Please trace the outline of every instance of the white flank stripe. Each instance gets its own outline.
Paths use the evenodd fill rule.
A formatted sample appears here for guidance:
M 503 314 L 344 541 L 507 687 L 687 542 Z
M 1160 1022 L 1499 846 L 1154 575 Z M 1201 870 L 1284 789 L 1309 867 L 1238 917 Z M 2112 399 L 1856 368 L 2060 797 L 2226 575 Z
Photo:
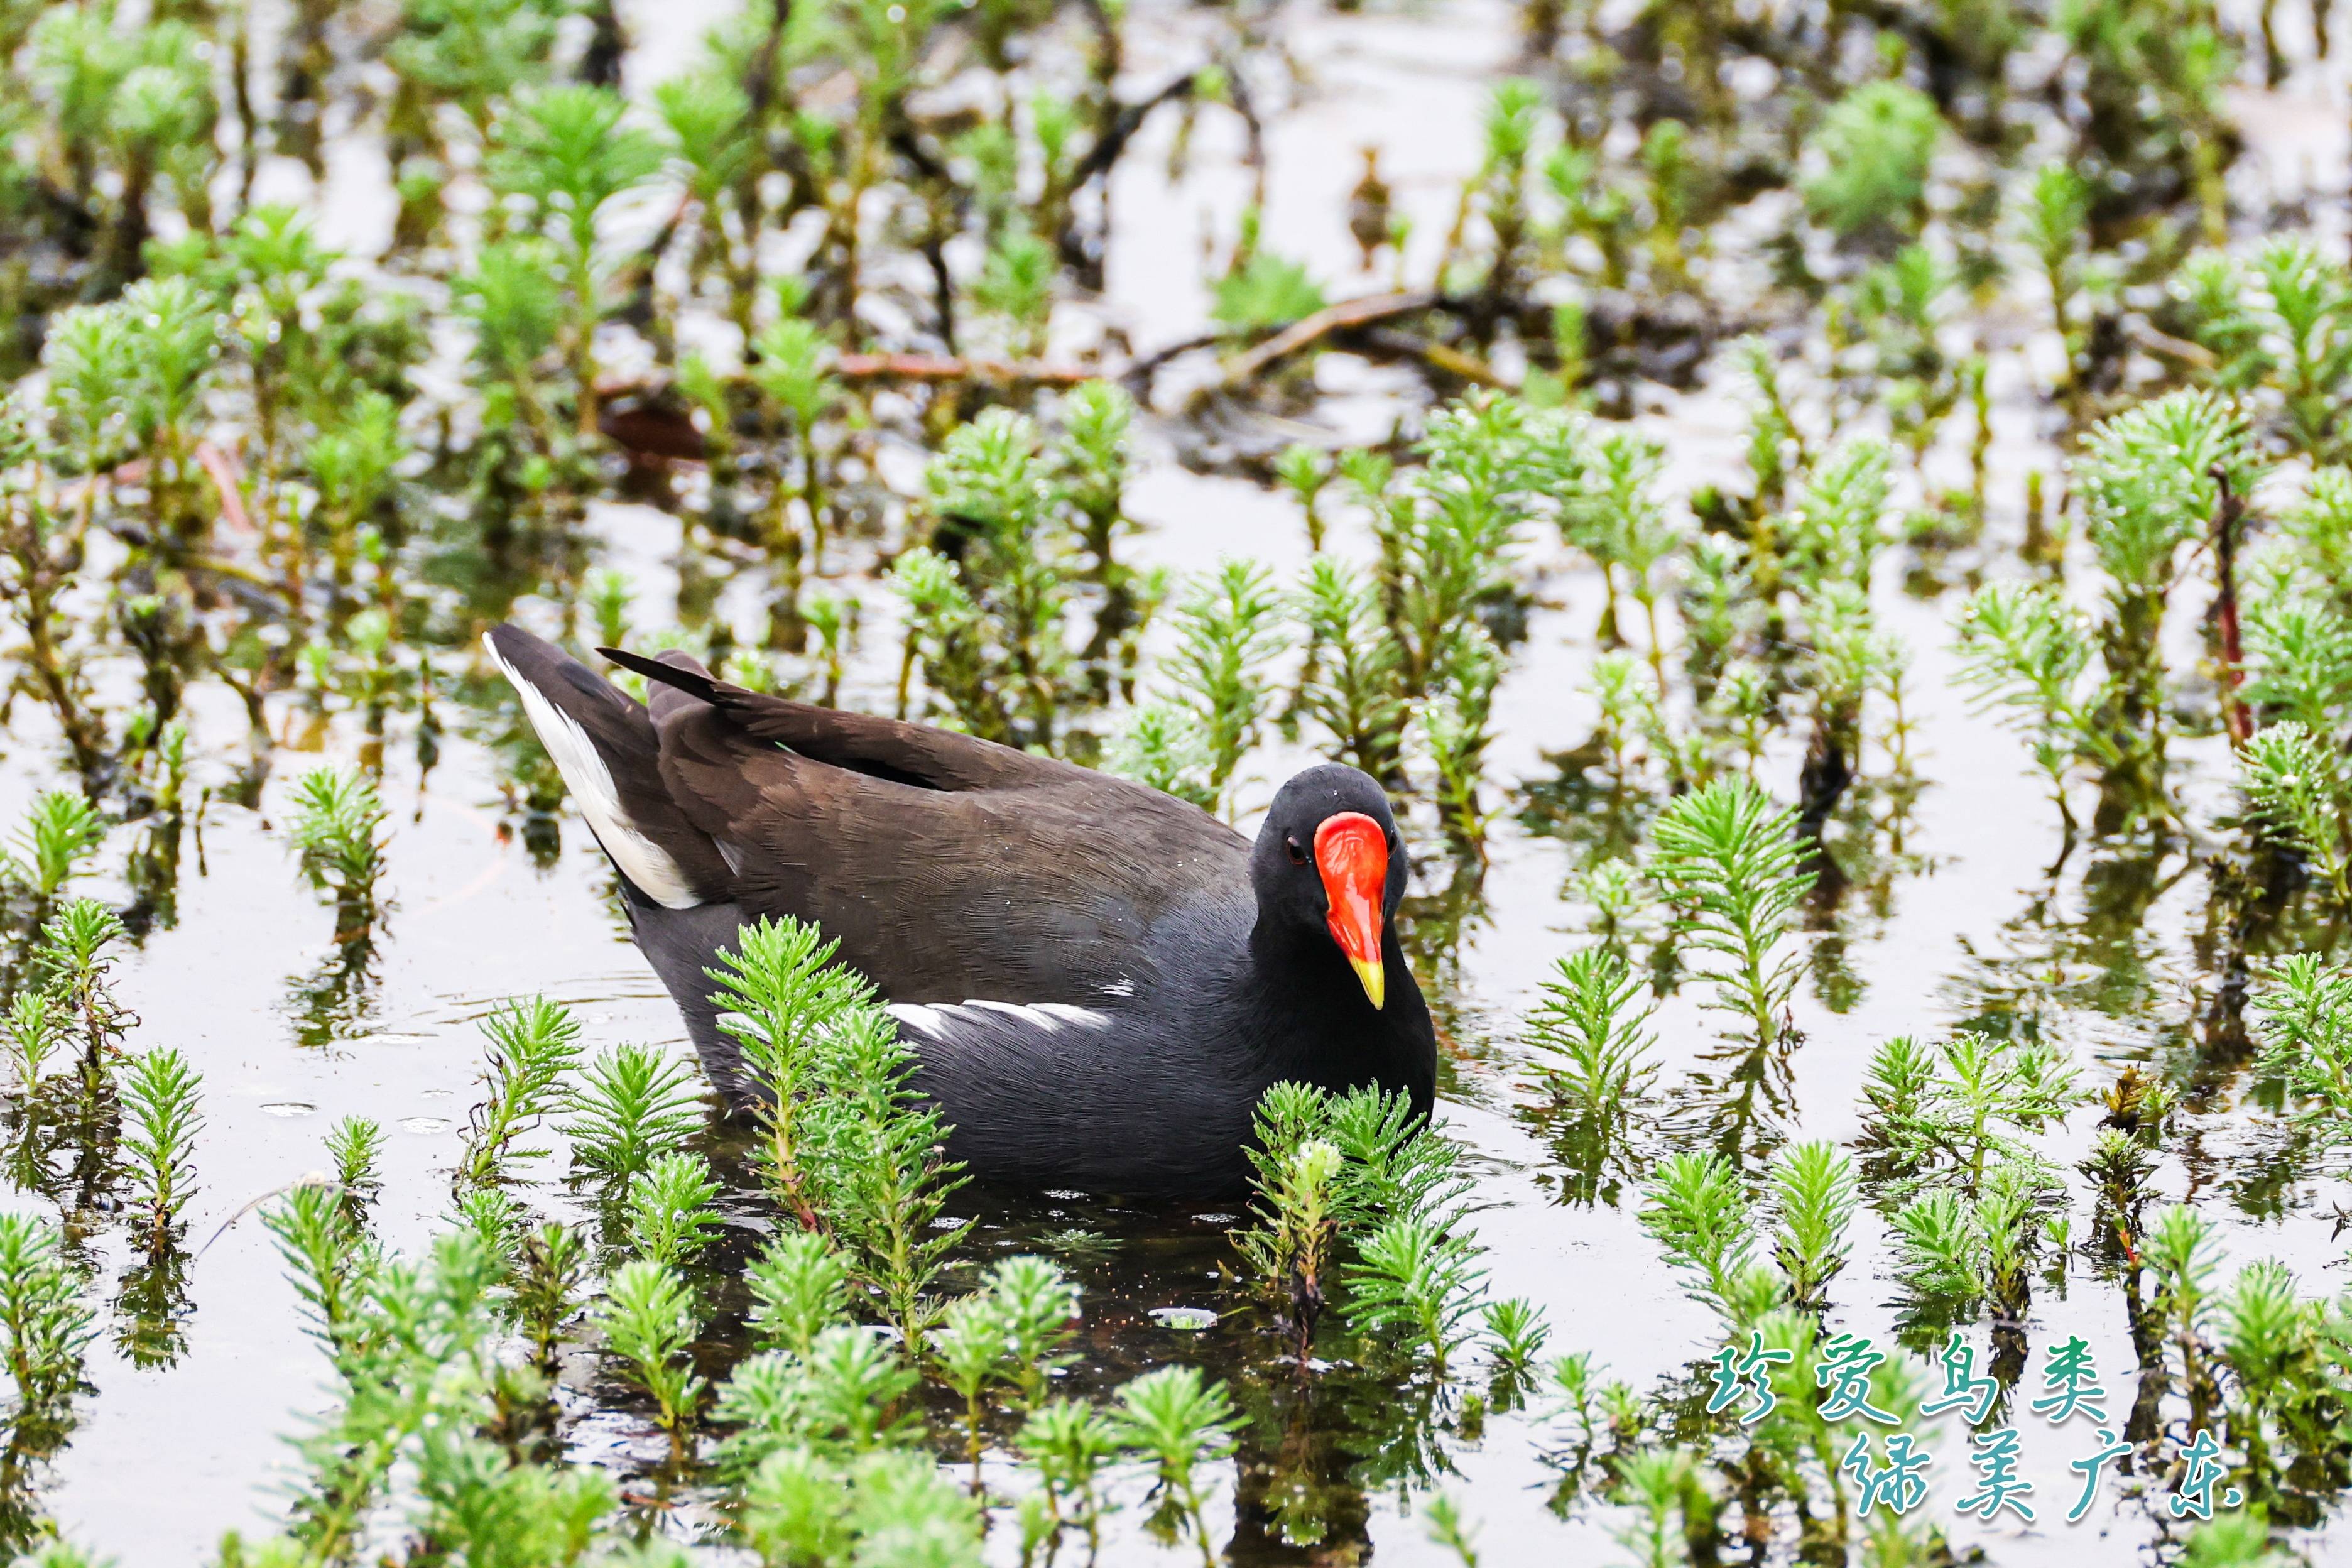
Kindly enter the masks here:
M 1032 1009 L 1077 1026 L 1093 1028 L 1105 1027 L 1110 1023 L 1108 1016 L 1095 1010 L 1066 1004 L 1038 1004 Z
M 944 1037 L 944 1021 L 938 1007 L 923 1005 L 889 1004 L 884 1009 L 902 1024 L 936 1039 Z
M 527 715 L 598 841 L 635 887 L 662 906 L 677 910 L 700 904 L 674 858 L 631 823 L 624 814 L 611 773 L 583 728 L 504 660 L 486 637 L 489 655 L 520 694 Z
M 1064 1004 L 1019 1005 L 982 999 L 969 999 L 958 1005 L 889 1004 L 884 1009 L 904 1025 L 933 1039 L 947 1039 L 959 1020 L 978 1026 L 988 1021 L 982 1015 L 992 1015 L 1048 1033 L 1058 1033 L 1066 1027 L 1102 1028 L 1110 1023 L 1108 1016 L 1092 1009 Z

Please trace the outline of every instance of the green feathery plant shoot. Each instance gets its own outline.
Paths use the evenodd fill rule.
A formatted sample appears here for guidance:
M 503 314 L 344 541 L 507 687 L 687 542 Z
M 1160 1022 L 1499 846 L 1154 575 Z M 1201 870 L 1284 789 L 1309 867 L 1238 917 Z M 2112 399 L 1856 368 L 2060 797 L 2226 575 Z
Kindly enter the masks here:
M 339 1361 L 352 1326 L 372 1260 L 364 1248 L 365 1238 L 335 1192 L 322 1183 L 302 1183 L 291 1188 L 262 1215 L 304 1307 L 311 1332 Z
M 105 827 L 95 808 L 79 793 L 54 789 L 37 796 L 14 837 L 14 847 L 0 851 L 0 879 L 23 887 L 42 906 L 56 898 L 74 877 L 85 871 L 104 838 Z
M 1345 1310 L 1351 1324 L 1392 1334 L 1409 1356 L 1426 1363 L 1435 1379 L 1444 1380 L 1451 1356 L 1469 1337 L 1468 1322 L 1484 1304 L 1484 1270 L 1476 1245 L 1459 1232 L 1441 1229 L 1431 1218 L 1409 1214 L 1386 1222 L 1361 1239 L 1358 1263 L 1343 1270 L 1349 1290 Z
M 1549 1339 L 1550 1328 L 1540 1308 L 1526 1298 L 1508 1298 L 1487 1302 L 1483 1312 L 1489 1352 L 1496 1367 L 1516 1376 L 1523 1376 L 1536 1370 L 1544 1345 Z
M 2011 1163 L 2039 1169 L 2041 1157 L 2025 1139 L 2059 1121 L 2082 1100 L 2077 1071 L 2060 1048 L 2042 1041 L 2017 1041 L 1962 1029 L 1933 1047 L 1906 1037 L 1888 1040 L 1874 1055 L 1864 1083 L 1864 1151 L 1895 1180 L 1888 1190 L 1900 1196 L 1930 1185 L 1948 1185 L 1975 1196 L 1990 1166 Z
M 674 1151 L 656 1157 L 640 1178 L 629 1186 L 626 1196 L 626 1226 L 630 1247 L 640 1256 L 681 1270 L 701 1254 L 721 1224 L 712 1202 L 720 1189 L 707 1160 L 698 1153 Z
M 473 1110 L 465 1134 L 465 1153 L 457 1172 L 460 1186 L 492 1184 L 505 1179 L 509 1163 L 544 1157 L 548 1150 L 520 1146 L 520 1140 L 560 1103 L 560 1080 L 577 1060 L 579 1025 L 567 1009 L 541 996 L 509 1002 L 488 1015 L 481 1024 L 489 1047 L 481 1079 L 487 1095 Z
M 721 1024 L 743 1046 L 747 1065 L 769 1093 L 761 1101 L 759 1158 L 774 1194 L 811 1228 L 822 1225 L 845 1244 L 862 1279 L 881 1293 L 890 1321 L 918 1352 L 934 1306 L 928 1298 L 933 1279 L 969 1222 L 938 1225 L 942 1206 L 962 1181 L 940 1152 L 948 1129 L 909 1084 L 916 1060 L 863 978 L 832 962 L 835 947 L 813 928 L 786 918 L 743 929 L 737 952 L 720 953 L 721 968 L 706 972 L 720 987 L 717 1000 L 733 1015 Z
M 683 1455 L 686 1431 L 698 1415 L 708 1388 L 693 1370 L 690 1351 L 702 1328 L 695 1310 L 692 1290 L 669 1265 L 642 1258 L 625 1264 L 611 1277 L 595 1317 L 607 1350 L 625 1363 L 625 1375 L 656 1403 L 656 1422 L 671 1437 L 673 1460 Z
M 1020 1449 L 1038 1469 L 1056 1531 L 1073 1526 L 1085 1533 L 1090 1556 L 1099 1553 L 1101 1520 L 1109 1509 L 1100 1494 L 1101 1478 L 1120 1449 L 1118 1426 L 1108 1413 L 1089 1402 L 1058 1397 L 1031 1409 L 1017 1436 Z
M 5 1035 L 8 1059 L 16 1081 L 16 1091 L 19 1099 L 27 1100 L 37 1090 L 47 1061 L 69 1040 L 75 1026 L 63 998 L 30 988 L 20 989 L 10 1001 L 5 1018 L 0 1018 L 0 1035 Z
M 740 1045 L 748 1069 L 765 1091 L 755 1111 L 762 1130 L 756 1157 L 775 1197 L 809 1226 L 817 1222 L 808 1173 L 804 1167 L 803 1110 L 824 1088 L 824 1053 L 829 1033 L 841 1026 L 853 1009 L 869 1003 L 872 990 L 859 976 L 831 962 L 838 945 L 825 941 L 816 928 L 787 918 L 742 928 L 736 951 L 719 953 L 720 968 L 705 972 L 719 988 L 712 999 L 723 1009 L 719 1026 Z
M 2247 818 L 2260 841 L 2301 858 L 2340 906 L 2352 903 L 2352 851 L 2347 851 L 2347 824 L 2352 822 L 2352 787 L 2337 749 L 2296 721 L 2289 720 L 2263 728 L 2238 749 L 2238 785 L 2247 804 Z
M 2352 1145 L 2352 973 L 2315 954 L 2296 954 L 2279 963 L 2254 991 L 2252 1001 L 2262 1048 L 2260 1070 L 2284 1082 L 2304 1129 L 2328 1149 Z
M 516 1322 L 532 1347 L 535 1363 L 543 1370 L 551 1369 L 565 1326 L 582 1307 L 592 1262 L 588 1239 L 578 1230 L 552 1219 L 523 1231 L 517 1247 L 511 1289 Z
M 2075 823 L 2065 795 L 2070 770 L 2086 761 L 2103 769 L 2120 764 L 2124 754 L 2098 719 L 2099 697 L 2095 685 L 2087 690 L 2082 679 L 2094 657 L 2092 629 L 2087 620 L 2049 585 L 2013 584 L 1987 584 L 1964 603 L 1956 624 L 1963 678 L 1985 709 L 2004 710 L 2007 720 L 2023 731 L 2069 833 Z
M 1543 1053 L 1534 1066 L 1545 1087 L 1598 1124 L 1614 1127 L 1642 1100 L 1658 1068 L 1649 1058 L 1657 1041 L 1646 1026 L 1654 1010 L 1623 959 L 1604 946 L 1583 949 L 1559 961 L 1527 1023 L 1528 1042 Z
M 1222 1384 L 1206 1381 L 1196 1367 L 1167 1366 L 1130 1381 L 1119 1390 L 1119 1430 L 1122 1439 L 1151 1462 L 1171 1506 L 1201 1548 L 1204 1568 L 1215 1568 L 1216 1555 L 1210 1535 L 1199 1471 L 1202 1466 L 1217 1463 L 1232 1451 L 1236 1426 L 1229 1397 Z
M 42 925 L 34 966 L 80 1036 L 82 1080 L 85 1096 L 94 1100 L 110 1088 L 112 1065 L 130 1018 L 113 997 L 108 983 L 114 960 L 108 947 L 125 934 L 121 921 L 110 909 L 92 899 L 71 899 Z
M 11 1466 L 59 1447 L 73 1426 L 71 1405 L 83 1382 L 83 1354 L 95 1331 L 95 1313 L 81 1298 L 83 1282 L 68 1259 L 58 1226 L 31 1215 L 0 1213 L 0 1356 L 5 1358 L 15 1397 L 5 1417 Z
M 2261 474 L 2243 421 L 2231 405 L 2206 391 L 2179 391 L 2126 409 L 2087 433 L 2074 480 L 2084 499 L 2088 536 L 2107 577 L 2107 616 L 2100 637 L 2106 679 L 2096 722 L 2119 759 L 2107 766 L 2097 826 L 2105 832 L 2147 817 L 2170 815 L 2163 792 L 2168 729 L 2162 630 L 2179 549 L 2215 521 L 2223 495 L 2249 496 Z
M 598 1053 L 580 1072 L 567 1097 L 568 1114 L 561 1125 L 577 1164 L 593 1173 L 600 1181 L 624 1187 L 649 1167 L 659 1152 L 676 1148 L 701 1126 L 702 1117 L 692 1068 L 687 1062 L 656 1046 L 625 1044 Z
M 961 1184 L 961 1168 L 942 1154 L 948 1130 L 936 1110 L 918 1096 L 910 1081 L 916 1061 L 888 1015 L 866 1003 L 845 1016 L 833 1040 L 827 1096 L 814 1103 L 824 1162 L 816 1170 L 819 1207 L 832 1230 L 852 1248 L 861 1277 L 879 1293 L 887 1320 L 905 1336 L 910 1354 L 920 1355 L 926 1329 L 935 1310 L 931 1295 L 937 1277 L 971 1222 L 943 1217 L 944 1205 Z
M 1675 911 L 1675 932 L 1685 948 L 1708 956 L 1715 1007 L 1745 1016 L 1759 1047 L 1769 1047 L 1781 1036 L 1780 1016 L 1800 976 L 1800 956 L 1787 949 L 1794 910 L 1815 883 L 1795 829 L 1796 812 L 1775 808 L 1757 785 L 1743 778 L 1722 779 L 1670 802 L 1653 825 L 1651 874 Z
M 175 1048 L 165 1047 L 133 1056 L 121 1077 L 121 1099 L 125 1120 L 121 1148 L 148 1223 L 147 1242 L 150 1251 L 163 1251 L 170 1243 L 194 1190 L 193 1155 L 196 1135 L 205 1120 L 198 1107 L 200 1078 Z
M 1786 1281 L 1790 1301 L 1799 1307 L 1816 1310 L 1825 1306 L 1827 1287 L 1847 1264 L 1851 1249 L 1850 1227 L 1857 1207 L 1857 1184 L 1852 1160 L 1827 1141 L 1813 1141 L 1790 1145 L 1775 1159 L 1768 1175 L 1769 1193 L 1776 1221 L 1774 1259 Z
M 378 1167 L 387 1137 L 381 1124 L 369 1118 L 353 1116 L 341 1119 L 330 1131 L 325 1141 L 344 1206 L 355 1224 L 362 1223 L 383 1185 Z
M 851 1275 L 847 1262 L 823 1232 L 803 1231 L 778 1235 L 745 1274 L 753 1299 L 746 1320 L 756 1342 L 765 1349 L 783 1351 L 806 1361 L 817 1337 L 824 1330 L 848 1322 Z
M 1310 1138 L 1286 1151 L 1261 1177 L 1256 1226 L 1239 1234 L 1237 1242 L 1262 1287 L 1276 1298 L 1297 1338 L 1298 1360 L 1304 1364 L 1309 1352 L 1315 1323 L 1326 1303 L 1324 1284 L 1338 1226 L 1333 1211 L 1337 1186 L 1343 1168 L 1343 1157 L 1334 1144 Z
M 1008 1336 L 1002 1309 L 992 1292 L 983 1289 L 949 1302 L 927 1342 L 940 1380 L 961 1398 L 964 1415 L 965 1459 L 971 1470 L 971 1486 L 976 1494 L 982 1489 L 981 1462 L 983 1446 L 982 1421 L 984 1394 L 998 1376 L 1008 1357 Z
M 1377 585 L 1356 569 L 1326 556 L 1313 560 L 1294 603 L 1293 615 L 1305 626 L 1310 654 L 1297 693 L 1297 710 L 1324 730 L 1330 755 L 1383 781 L 1392 777 L 1399 765 L 1408 706 L 1402 681 L 1403 656 L 1384 617 Z
M 1639 1219 L 1684 1275 L 1689 1293 L 1716 1310 L 1734 1328 L 1746 1326 L 1758 1312 L 1778 1303 L 1781 1282 L 1755 1258 L 1757 1234 L 1750 1199 L 1731 1160 L 1716 1150 L 1678 1152 L 1663 1163 L 1651 1177 Z
M 312 885 L 333 891 L 339 900 L 361 907 L 372 900 L 385 844 L 381 831 L 388 817 L 373 782 L 357 771 L 323 766 L 308 771 L 296 784 L 290 803 L 296 817 L 290 833 Z

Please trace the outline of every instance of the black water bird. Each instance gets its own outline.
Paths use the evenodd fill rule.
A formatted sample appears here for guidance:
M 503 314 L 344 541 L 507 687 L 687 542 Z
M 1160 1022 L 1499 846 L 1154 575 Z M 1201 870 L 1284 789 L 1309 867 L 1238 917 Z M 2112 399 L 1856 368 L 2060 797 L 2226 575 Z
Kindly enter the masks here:
M 791 701 L 715 679 L 685 655 L 604 654 L 652 683 L 644 705 L 549 644 L 509 626 L 487 640 L 620 880 L 636 942 L 679 1006 L 709 1076 L 739 1104 L 760 1092 L 719 1021 L 704 971 L 746 923 L 784 914 L 816 924 L 878 989 L 919 1062 L 916 1081 L 954 1126 L 949 1152 L 983 1178 L 1035 1186 L 1164 1196 L 1227 1197 L 1247 1187 L 1246 1143 L 1259 1095 L 1276 1080 L 1403 1090 L 1425 1115 L 1434 1089 L 1434 1029 L 1392 928 L 1408 868 L 1384 791 L 1362 772 L 1333 764 L 1307 769 L 1282 786 L 1254 844 L 1198 808 L 1139 784 L 948 731 Z

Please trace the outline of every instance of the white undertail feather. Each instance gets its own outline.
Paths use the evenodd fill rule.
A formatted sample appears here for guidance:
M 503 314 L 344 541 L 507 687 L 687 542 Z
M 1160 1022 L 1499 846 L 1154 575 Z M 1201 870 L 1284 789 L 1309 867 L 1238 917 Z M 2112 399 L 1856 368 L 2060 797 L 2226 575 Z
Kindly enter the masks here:
M 960 1017 L 969 1018 L 973 1012 L 999 1014 L 1052 1034 L 1067 1027 L 1101 1028 L 1110 1024 L 1108 1016 L 1095 1010 L 1066 1004 L 1015 1005 L 998 1001 L 969 999 L 961 1004 L 889 1004 L 885 1009 L 903 1025 L 934 1039 L 944 1039 Z
M 674 858 L 627 820 L 610 772 L 584 729 L 508 663 L 486 638 L 488 654 L 520 694 L 526 714 L 596 838 L 630 882 L 656 902 L 673 910 L 694 908 L 700 903 Z

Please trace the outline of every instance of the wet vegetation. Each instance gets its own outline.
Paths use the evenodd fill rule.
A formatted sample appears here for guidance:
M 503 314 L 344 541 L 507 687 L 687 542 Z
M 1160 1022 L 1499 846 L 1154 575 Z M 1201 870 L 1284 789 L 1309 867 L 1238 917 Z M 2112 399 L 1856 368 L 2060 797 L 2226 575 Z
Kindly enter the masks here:
M 602 0 L 71 0 L 0 10 L 0 574 L 9 827 L 0 849 L 0 1546 L 41 1563 L 925 1565 L 1135 1561 L 1910 1564 L 2080 1555 L 2225 1568 L 2329 1560 L 2352 1468 L 2352 1302 L 2340 1279 L 2352 1092 L 2352 279 L 2335 237 L 2344 192 L 2283 184 L 2342 78 L 2326 5 L 2221 11 L 2201 0 L 1996 0 L 1762 7 L 858 0 L 644 8 Z M 730 1118 L 624 957 L 546 955 L 549 901 L 503 891 L 488 926 L 449 923 L 511 861 L 562 904 L 614 886 L 478 636 L 511 618 L 573 647 L 682 648 L 744 687 L 929 721 L 1141 779 L 1244 827 L 1295 764 L 1345 760 L 1390 790 L 1416 860 L 1403 936 L 1448 1047 L 1434 1125 L 1379 1097 L 1278 1085 L 1259 1108 L 1250 1202 L 1202 1214 L 967 1183 L 880 999 L 805 926 L 745 929 L 711 983 L 770 1097 Z M 181 1478 L 174 1446 L 254 1376 L 278 1413 Z M 1364 82 L 1402 94 L 1382 146 L 1328 155 Z M 1364 55 L 1481 34 L 1474 66 L 1366 66 Z M 274 990 L 230 1007 L 210 990 L 260 954 Z M 352 1108 L 318 1137 L 283 1080 Z M 488 994 L 458 948 L 503 951 Z M 261 1342 L 205 1336 L 273 1313 Z

